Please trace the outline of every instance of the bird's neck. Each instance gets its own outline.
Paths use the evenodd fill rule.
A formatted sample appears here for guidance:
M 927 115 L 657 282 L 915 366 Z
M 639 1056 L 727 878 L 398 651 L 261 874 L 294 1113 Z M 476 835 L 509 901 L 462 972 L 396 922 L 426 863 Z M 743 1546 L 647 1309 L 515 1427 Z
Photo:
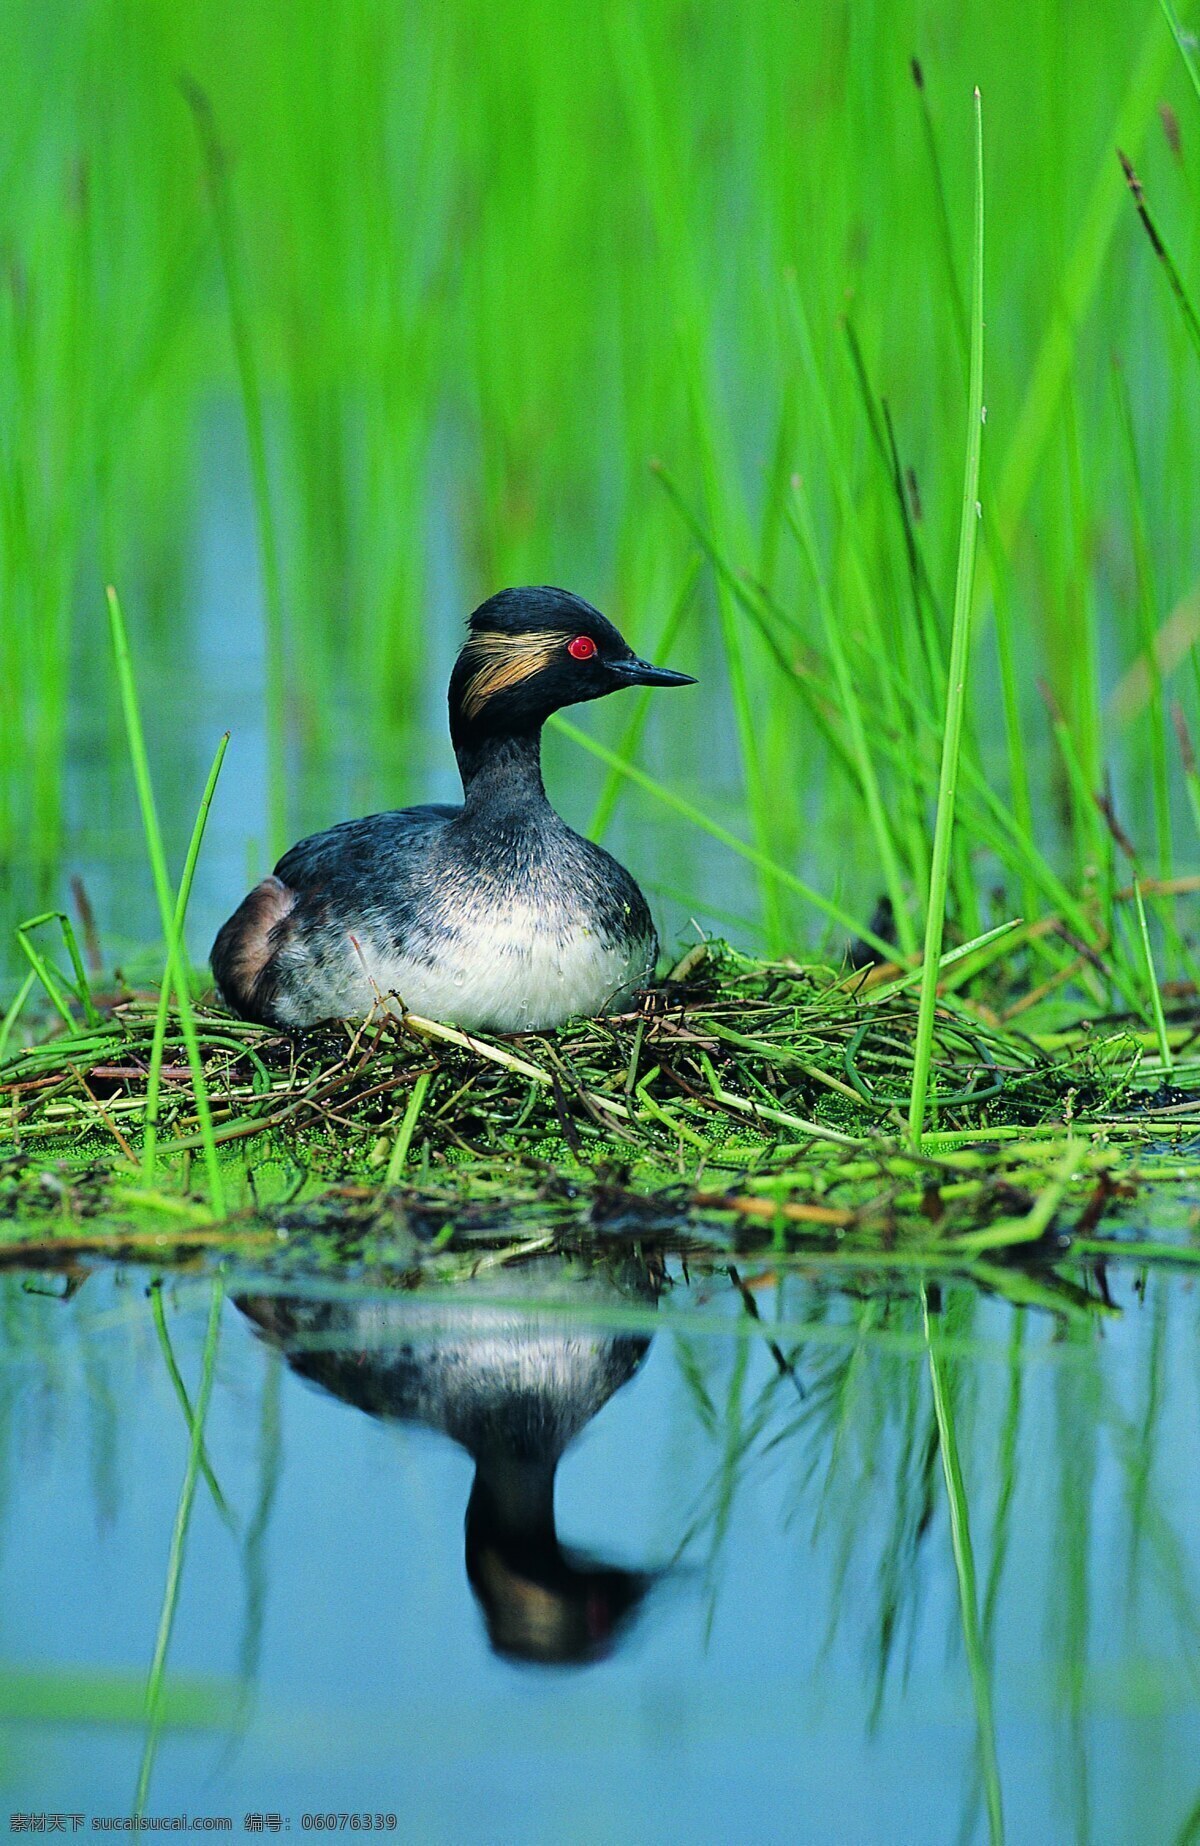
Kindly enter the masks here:
M 476 1457 L 477 1468 L 468 1515 L 479 1535 L 557 1548 L 553 1494 L 558 1455 L 519 1460 L 511 1456 L 479 1453 Z
M 548 805 L 542 780 L 540 762 L 540 726 L 525 732 L 501 735 L 464 732 L 454 737 L 455 752 L 463 785 L 466 811 L 527 808 L 531 805 Z

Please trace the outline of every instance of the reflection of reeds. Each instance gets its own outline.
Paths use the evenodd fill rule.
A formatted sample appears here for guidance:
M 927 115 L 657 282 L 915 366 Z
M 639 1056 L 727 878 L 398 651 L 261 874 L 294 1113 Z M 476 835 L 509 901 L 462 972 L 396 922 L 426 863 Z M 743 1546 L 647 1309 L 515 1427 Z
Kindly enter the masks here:
M 221 1310 L 224 1299 L 223 1280 L 219 1275 L 213 1279 L 201 1372 L 194 1408 L 188 1412 L 189 1442 L 186 1467 L 171 1536 L 159 1622 L 146 1688 L 146 1731 L 133 1808 L 136 1815 L 144 1814 L 157 1747 L 163 1723 L 166 1664 L 182 1578 L 185 1550 L 197 1483 L 204 1472 L 204 1426 L 213 1389 Z
M 931 1318 L 927 1292 L 923 1287 L 921 1300 L 939 1448 L 948 1507 L 950 1536 L 958 1593 L 963 1643 L 975 1702 L 977 1741 L 990 1838 L 995 1846 L 1004 1839 L 1000 1770 L 997 1757 L 989 1665 L 980 1626 L 974 1551 L 971 1535 L 968 1500 L 959 1448 L 955 1403 L 950 1371 L 939 1348 L 935 1325 Z
M 1200 1615 L 1192 1557 L 1157 1469 L 1164 1415 L 1180 1389 L 1193 1389 L 1189 1300 L 1168 1273 L 1153 1278 L 1143 1312 L 1133 1269 L 1108 1276 L 1128 1307 L 1099 1339 L 1104 1303 L 1060 1321 L 1018 1309 L 1008 1314 L 1006 1344 L 989 1337 L 979 1322 L 996 1314 L 969 1288 L 859 1277 L 843 1292 L 827 1278 L 785 1277 L 773 1315 L 766 1282 L 755 1283 L 762 1323 L 782 1340 L 795 1378 L 785 1377 L 760 1340 L 756 1364 L 736 1371 L 737 1391 L 716 1388 L 727 1362 L 692 1335 L 675 1346 L 712 1474 L 686 1521 L 683 1554 L 706 1558 L 706 1621 L 718 1622 L 726 1578 L 740 1568 L 735 1552 L 740 1507 L 774 1475 L 785 1476 L 787 1529 L 808 1545 L 803 1579 L 819 1677 L 866 1654 L 872 1669 L 860 1703 L 864 1722 L 874 1731 L 902 1713 L 916 1671 L 940 1677 L 942 1591 L 951 1590 L 959 1608 L 956 1647 L 974 1691 L 976 1749 L 962 1758 L 960 1840 L 972 1838 L 982 1815 L 1000 1839 L 1005 1790 L 1015 1810 L 1029 1811 L 1029 1763 L 995 1745 L 1010 1713 L 1053 1725 L 1065 1776 L 1037 1796 L 1047 1827 L 1065 1837 L 1090 1838 L 1094 1778 L 1114 1720 L 1105 1673 L 1116 1625 L 1131 1664 L 1168 1646 L 1160 1693 L 1129 1690 L 1130 1712 L 1174 1708 L 1196 1678 L 1194 1640 Z M 1162 1789 L 1156 1814 L 1186 1807 L 1189 1789 Z M 1136 1379 L 1134 1406 L 1124 1404 L 1128 1369 Z M 954 1782 L 938 1783 L 939 1811 Z M 1000 1366 L 1008 1388 L 994 1389 Z
M 980 1825 L 982 1784 L 973 1751 L 967 1635 L 953 1613 L 965 1581 L 950 1516 L 969 1517 L 978 1619 L 970 1646 L 991 1681 L 1006 1802 L 1015 1820 L 1034 1809 L 1053 1838 L 1085 1838 L 1102 1798 L 1119 1818 L 1134 1801 L 1150 1837 L 1186 1839 L 1192 1789 L 1169 1780 L 1173 1757 L 1147 1782 L 1147 1726 L 1169 1725 L 1197 1691 L 1200 1631 L 1195 1545 L 1179 1483 L 1191 1470 L 1196 1384 L 1194 1295 L 1177 1274 L 1111 1261 L 1102 1288 L 1086 1261 L 1069 1265 L 1075 1293 L 1046 1290 L 1032 1309 L 991 1300 L 944 1267 L 920 1289 L 921 1270 L 895 1255 L 853 1267 L 842 1257 L 740 1261 L 734 1287 L 726 1263 L 701 1261 L 689 1250 L 696 1296 L 676 1277 L 658 1302 L 608 1310 L 557 1296 L 539 1309 L 551 1324 L 657 1329 L 663 1359 L 673 1356 L 681 1378 L 640 1428 L 677 1462 L 696 1497 L 671 1498 L 675 1467 L 655 1471 L 661 1527 L 681 1535 L 680 1559 L 701 1564 L 693 1631 L 718 1633 L 710 1671 L 729 1670 L 729 1604 L 746 1624 L 750 1660 L 761 1664 L 755 1627 L 794 1634 L 793 1689 L 816 1702 L 834 1685 L 840 1748 L 854 1761 L 861 1725 L 887 1735 L 927 1718 L 947 1679 L 946 1616 L 950 1617 L 951 1673 L 945 1761 L 927 1796 L 946 1838 L 962 1791 L 964 1840 Z M 69 1307 L 27 1292 L 15 1276 L 0 1284 L 0 1311 L 10 1363 L 0 1368 L 0 1530 L 11 1551 L 36 1478 L 16 1465 L 34 1433 L 50 1456 L 76 1456 L 102 1520 L 142 1518 L 140 1492 L 122 1509 L 140 1465 L 145 1419 L 128 1416 L 131 1350 L 154 1368 L 157 1307 L 139 1287 L 109 1291 L 89 1318 L 95 1275 Z M 238 1668 L 245 1701 L 251 1696 L 270 1561 L 263 1544 L 282 1469 L 278 1355 L 257 1345 L 215 1359 L 214 1298 L 181 1293 L 198 1387 L 189 1398 L 185 1487 L 170 1540 L 163 1621 L 179 1606 L 180 1627 L 156 1679 L 162 1725 L 196 1727 L 233 1742 L 248 1713 L 234 1689 L 188 1678 L 194 1647 L 208 1657 L 216 1635 L 237 1639 L 240 1610 L 219 1574 L 187 1617 L 182 1553 L 219 1392 L 258 1411 L 217 1465 L 240 1480 L 234 1515 L 245 1542 L 216 1530 L 233 1581 L 240 1560 L 247 1589 Z M 145 1713 L 127 1674 L 78 1667 L 0 1673 L 0 1714 L 64 1731 L 83 1722 L 127 1728 Z M 351 1278 L 315 1260 L 304 1289 L 367 1299 L 384 1285 L 378 1270 Z M 410 1252 L 391 1277 L 393 1302 L 430 1283 L 448 1305 L 439 1257 L 417 1282 Z M 284 1496 L 285 1539 L 307 1555 L 312 1535 L 297 1496 Z M 23 1381 L 32 1362 L 43 1368 L 45 1391 L 32 1395 Z M 277 1591 L 288 1589 L 287 1551 L 276 1547 Z M 1023 1726 L 1033 1724 L 1043 1748 L 1022 1753 Z M 174 1400 L 159 1395 L 167 1431 L 178 1421 Z M 257 1478 L 233 1463 L 257 1446 Z

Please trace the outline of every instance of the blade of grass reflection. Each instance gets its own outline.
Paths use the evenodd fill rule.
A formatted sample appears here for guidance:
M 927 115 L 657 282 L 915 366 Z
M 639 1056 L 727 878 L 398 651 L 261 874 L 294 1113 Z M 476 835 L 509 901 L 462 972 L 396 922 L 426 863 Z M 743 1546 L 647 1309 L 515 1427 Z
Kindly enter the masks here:
M 995 1671 L 995 1619 L 1009 1546 L 1011 1513 L 1017 1482 L 1018 1433 L 1020 1427 L 1023 1392 L 1026 1315 L 1018 1309 L 1013 1315 L 1010 1339 L 1009 1388 L 1000 1439 L 997 1466 L 998 1491 L 992 1531 L 991 1550 L 981 1616 L 982 1644 L 989 1671 Z M 974 1830 L 975 1811 L 980 1791 L 977 1778 L 965 1801 L 959 1832 L 959 1846 L 966 1846 Z
M 714 1483 L 711 1519 L 711 1538 L 705 1562 L 706 1601 L 703 1631 L 705 1650 L 710 1645 L 715 1620 L 718 1592 L 717 1569 L 729 1528 L 741 1464 L 749 1446 L 742 1427 L 744 1390 L 750 1358 L 750 1343 L 741 1340 L 734 1349 L 728 1389 L 720 1425 L 721 1455 Z
M 276 1348 L 263 1346 L 264 1371 L 259 1423 L 258 1456 L 258 1490 L 254 1508 L 246 1527 L 241 1555 L 245 1595 L 242 1633 L 238 1653 L 239 1689 L 231 1731 L 229 1751 L 231 1756 L 246 1725 L 258 1677 L 264 1631 L 268 1585 L 266 1544 L 283 1470 L 282 1415 L 282 1385 L 285 1368 L 283 1358 Z
M 904 1613 L 909 1613 L 908 1652 L 910 1657 L 916 1634 L 920 1577 L 915 1565 L 924 1527 L 918 1516 L 920 1502 L 912 1489 L 929 1471 L 920 1464 L 936 1450 L 936 1425 L 932 1415 L 923 1445 L 918 1451 L 919 1419 L 921 1404 L 919 1367 L 909 1364 L 902 1370 L 902 1412 L 895 1469 L 894 1508 L 878 1573 L 879 1590 L 878 1643 L 872 1698 L 867 1721 L 868 1734 L 877 1734 L 882 1716 L 885 1688 Z
M 1168 1298 L 1164 1288 L 1155 1287 L 1149 1352 L 1144 1371 L 1144 1405 L 1135 1441 L 1131 1446 L 1131 1466 L 1128 1479 L 1129 1519 L 1126 1573 L 1126 1621 L 1132 1617 L 1137 1594 L 1143 1582 L 1139 1564 L 1156 1455 L 1156 1439 L 1163 1402 L 1164 1364 L 1166 1345 Z
M 716 1610 L 717 1585 L 716 1574 L 744 1465 L 757 1445 L 773 1414 L 775 1400 L 783 1375 L 777 1364 L 757 1395 L 747 1417 L 742 1406 L 750 1356 L 750 1342 L 739 1342 L 733 1355 L 724 1411 L 719 1410 L 707 1385 L 703 1363 L 690 1343 L 676 1336 L 673 1349 L 695 1413 L 708 1438 L 721 1445 L 721 1460 L 706 1484 L 671 1556 L 675 1564 L 711 1523 L 712 1535 L 704 1568 L 708 1600 L 705 1630 L 706 1641 L 710 1637 Z M 769 1350 L 775 1323 L 763 1324 L 744 1312 L 734 1324 L 723 1318 L 713 1324 L 726 1335 L 745 1322 L 760 1329 Z
M 821 1406 L 810 1433 L 813 1449 L 809 1474 L 816 1473 L 819 1453 L 829 1449 L 811 1535 L 815 1546 L 834 1496 L 839 1496 L 835 1554 L 830 1588 L 828 1618 L 819 1654 L 824 1663 L 832 1654 L 845 1604 L 845 1589 L 851 1566 L 858 1550 L 862 1523 L 859 1510 L 878 1487 L 875 1468 L 890 1407 L 878 1391 L 868 1393 L 858 1419 L 858 1468 L 844 1442 L 849 1429 L 849 1409 L 860 1398 L 861 1366 L 874 1328 L 876 1301 L 873 1297 L 855 1307 L 853 1322 L 856 1343 L 845 1353 L 826 1356 L 820 1387 L 814 1386 L 813 1397 Z M 885 1318 L 892 1312 L 891 1303 L 882 1304 Z
M 80 1359 L 85 1389 L 83 1394 L 87 1427 L 89 1472 L 98 1529 L 115 1527 L 121 1498 L 119 1462 L 120 1432 L 122 1409 L 110 1372 L 95 1341 L 85 1337 L 81 1342 Z
M 686 1386 L 693 1410 L 706 1434 L 713 1436 L 717 1425 L 717 1413 L 707 1387 L 703 1363 L 693 1343 L 681 1334 L 674 1339 L 673 1349 L 677 1366 Z
M 163 1283 L 160 1277 L 151 1284 L 150 1296 L 155 1329 L 168 1373 L 191 1437 L 195 1431 L 195 1418 L 188 1391 L 177 1364 L 167 1325 L 163 1300 Z M 215 1506 L 222 1519 L 232 1531 L 234 1524 L 233 1516 L 214 1474 L 201 1438 L 199 1456 L 199 1467 L 209 1488 Z
M 0 1721 L 23 1725 L 126 1727 L 137 1725 L 145 1713 L 145 1685 L 140 1675 L 125 1670 L 84 1667 L 58 1668 L 0 1666 Z M 210 1731 L 220 1729 L 226 1723 L 231 1690 L 226 1681 L 177 1677 L 163 1693 L 162 1721 L 174 1730 Z
M 1072 1784 L 1076 1838 L 1085 1843 L 1092 1839 L 1088 1719 L 1088 1689 L 1092 1599 L 1093 1509 L 1097 1475 L 1097 1431 L 1100 1425 L 1102 1379 L 1095 1352 L 1080 1351 L 1082 1336 L 1074 1329 L 1069 1339 L 1077 1363 L 1065 1365 L 1055 1374 L 1053 1402 L 1059 1464 L 1056 1476 L 1054 1593 L 1051 1604 L 1051 1620 L 1061 1628 L 1060 1669 L 1067 1717 L 1066 1770 Z
M 164 1715 L 164 1680 L 167 1654 L 177 1606 L 187 1537 L 200 1469 L 204 1427 L 213 1386 L 224 1286 L 224 1275 L 218 1274 L 213 1280 L 207 1328 L 202 1357 L 201 1377 L 192 1424 L 186 1468 L 171 1537 L 163 1599 L 153 1657 L 147 1682 L 145 1707 L 146 1733 L 134 1801 L 134 1814 L 143 1815 Z
M 1200 1841 L 1200 1797 L 1199 1795 L 1175 1837 L 1173 1846 L 1196 1846 L 1196 1842 Z
M 870 1337 L 874 1330 L 880 1310 L 880 1302 L 872 1296 L 863 1304 L 857 1321 L 855 1342 L 837 1372 L 830 1403 L 835 1413 L 829 1443 L 828 1461 L 811 1532 L 814 1544 L 819 1537 L 828 1508 L 830 1489 L 847 1437 L 857 1396 L 857 1386 L 870 1349 Z
M 991 1844 L 997 1846 L 1004 1840 L 1001 1782 L 996 1750 L 989 1670 L 980 1632 L 974 1558 L 969 1526 L 969 1509 L 957 1443 L 954 1400 L 939 1326 L 935 1334 L 926 1285 L 920 1287 L 923 1325 L 949 1515 L 951 1542 L 958 1585 L 962 1631 L 976 1712 L 978 1748 Z
M 1142 1493 L 1142 1458 L 1139 1448 L 1141 1430 L 1112 1399 L 1110 1384 L 1100 1372 L 1093 1395 L 1096 1403 L 1095 1416 L 1097 1424 L 1108 1428 L 1125 1483 L 1132 1516 L 1135 1505 L 1141 1531 L 1139 1543 L 1144 1541 L 1170 1605 L 1176 1629 L 1183 1641 L 1180 1652 L 1194 1694 L 1200 1694 L 1200 1604 L 1193 1590 L 1193 1571 L 1187 1545 L 1169 1519 L 1159 1499 L 1150 1491 L 1148 1481 Z M 1092 1414 L 1091 1400 L 1086 1411 Z

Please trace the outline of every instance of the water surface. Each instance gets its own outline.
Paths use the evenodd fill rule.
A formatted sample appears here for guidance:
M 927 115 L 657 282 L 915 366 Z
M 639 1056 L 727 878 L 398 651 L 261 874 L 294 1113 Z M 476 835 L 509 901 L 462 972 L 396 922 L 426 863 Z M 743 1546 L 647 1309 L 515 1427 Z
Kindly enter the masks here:
M 168 1719 L 150 1752 L 139 1703 L 154 1648 L 190 1439 L 156 1327 L 151 1271 L 4 1277 L 5 1350 L 0 1379 L 4 1799 L 10 1809 L 129 1813 L 145 1766 L 147 1813 L 280 1814 L 296 1833 L 312 1811 L 394 1811 L 400 1838 L 420 1840 L 954 1840 L 986 1837 L 979 1745 L 921 1306 L 912 1278 L 711 1271 L 623 1252 L 593 1265 L 549 1256 L 490 1270 L 450 1292 L 252 1274 L 226 1276 L 204 1443 L 212 1477 L 196 1483 L 167 1662 Z M 1186 1275 L 1132 1266 L 1100 1278 L 1075 1274 L 1057 1311 L 1015 1308 L 959 1283 L 932 1296 L 930 1327 L 965 1481 L 1007 1836 L 1013 1840 L 1186 1840 L 1196 1833 L 1200 1604 L 1196 1294 Z M 195 1274 L 162 1282 L 168 1339 L 193 1402 L 199 1389 L 214 1280 Z

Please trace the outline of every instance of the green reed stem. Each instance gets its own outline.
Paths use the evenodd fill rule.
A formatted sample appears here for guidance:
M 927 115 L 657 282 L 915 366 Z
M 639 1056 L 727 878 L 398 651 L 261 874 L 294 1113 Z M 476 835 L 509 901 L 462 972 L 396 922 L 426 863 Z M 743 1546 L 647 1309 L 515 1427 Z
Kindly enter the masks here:
M 169 956 L 160 990 L 147 1082 L 143 1148 L 143 1169 L 148 1179 L 153 1179 L 156 1167 L 156 1147 L 162 1064 L 172 988 Z M 173 922 L 174 940 L 183 942 L 187 910 L 198 856 L 205 831 L 208 815 L 230 736 L 226 731 L 218 745 L 197 813 L 176 900 Z
M 581 730 L 558 713 L 550 721 L 553 727 L 685 819 L 702 830 L 788 889 L 794 891 L 840 927 L 869 944 L 885 960 L 894 960 L 897 949 L 830 900 L 763 853 L 714 821 L 699 808 Z
M 224 1191 L 190 990 L 190 975 L 182 933 L 176 930 L 173 902 L 137 698 L 126 627 L 116 591 L 111 585 L 106 592 L 113 649 L 118 676 L 126 733 L 160 917 L 168 948 L 167 975 L 175 990 L 191 1075 L 201 1140 L 204 1149 L 212 1207 L 218 1218 L 225 1215 Z
M 976 1713 L 981 1768 L 988 1816 L 989 1838 L 993 1846 L 999 1846 L 1004 1837 L 1001 1787 L 986 1655 L 979 1623 L 975 1565 L 969 1526 L 969 1508 L 956 1437 L 954 1406 L 940 1336 L 934 1336 L 926 1286 L 919 1284 L 926 1347 L 950 1522 L 951 1541 L 958 1586 L 962 1630 Z
M 1200 772 L 1182 706 L 1176 701 L 1170 710 L 1178 741 L 1190 811 L 1195 831 L 1200 837 Z
M 865 558 L 860 517 L 837 438 L 832 412 L 816 358 L 809 321 L 794 271 L 785 276 L 785 295 L 799 356 L 825 448 L 825 463 L 847 540 L 849 560 L 858 598 L 865 637 L 873 658 L 881 658 L 888 643 Z M 903 954 L 916 952 L 916 933 L 892 854 L 885 853 L 881 869 L 892 902 L 897 938 Z M 901 708 L 892 681 L 885 676 L 881 694 L 885 724 L 898 736 L 906 735 Z M 899 830 L 911 833 L 922 825 L 909 789 L 903 787 L 897 805 Z M 910 867 L 920 862 L 922 848 L 910 839 L 909 854 Z
M 1167 1030 L 1161 994 L 1154 963 L 1140 881 L 1135 873 L 1132 881 L 1137 919 L 1145 964 L 1152 1016 L 1161 1062 L 1165 1073 L 1168 1078 L 1173 1070 L 1173 1060 Z
M 996 521 L 1003 549 L 1008 553 L 1024 513 L 1074 359 L 1076 333 L 1097 290 L 1121 207 L 1118 189 L 1112 185 L 1108 165 L 1111 147 L 1140 148 L 1170 57 L 1156 20 L 1149 18 L 1115 121 L 1100 140 L 1105 152 L 1083 212 L 1057 293 L 1058 307 L 1049 318 L 998 478 Z
M 58 1012 L 73 1029 L 74 1024 L 61 992 L 48 964 L 29 939 L 31 932 L 47 923 L 59 923 L 75 977 L 74 992 L 82 1007 L 87 1025 L 93 1027 L 100 1025 L 100 1016 L 92 999 L 87 975 L 70 917 L 64 911 L 52 910 L 40 914 L 21 923 L 16 932 L 19 944 Z
M 690 561 L 683 582 L 671 608 L 652 657 L 657 664 L 664 664 L 671 656 L 678 636 L 693 600 L 703 561 L 698 555 Z M 599 843 L 608 827 L 624 783 L 619 771 L 610 769 L 599 794 L 588 829 L 588 836 Z M 620 738 L 619 754 L 627 760 L 635 755 L 643 733 L 652 698 L 652 690 L 647 688 L 637 695 L 632 715 Z
M 1157 646 L 1157 601 L 1146 516 L 1145 501 L 1128 384 L 1123 368 L 1118 364 L 1113 367 L 1114 390 L 1130 488 L 1131 534 L 1135 573 L 1135 588 L 1139 638 L 1148 680 L 1147 714 L 1158 877 L 1169 880 L 1174 874 L 1170 808 L 1170 780 L 1167 745 L 1167 721 Z
M 70 1011 L 69 1005 L 57 978 L 46 960 L 30 939 L 26 932 L 44 920 L 44 917 L 36 917 L 19 926 L 16 932 L 17 941 L 30 964 L 32 973 L 41 985 L 59 1016 L 70 1030 L 74 1032 L 76 1023 Z
M 954 327 L 965 379 L 969 374 L 970 338 L 966 308 L 962 293 L 955 254 L 953 233 L 947 201 L 938 142 L 928 98 L 923 67 L 917 57 L 912 57 L 910 68 L 917 94 L 927 155 L 929 160 L 940 243 Z
M 224 1295 L 223 1277 L 214 1278 L 197 1401 L 191 1422 L 187 1464 L 172 1532 L 162 1606 L 153 1657 L 147 1684 L 145 1709 L 147 1729 L 135 1796 L 134 1813 L 143 1815 L 162 1723 L 165 1664 L 177 1605 L 187 1536 L 203 1452 L 203 1433 L 214 1380 L 220 1316 Z
M 1148 239 L 1179 308 L 1194 352 L 1200 359 L 1200 319 L 1179 269 L 1161 232 L 1147 205 L 1142 184 L 1131 162 L 1122 150 L 1118 149 L 1120 164 Z
M 273 862 L 286 847 L 286 767 L 285 744 L 286 667 L 285 613 L 276 527 L 271 494 L 261 387 L 245 298 L 237 226 L 224 152 L 216 133 L 211 104 L 206 94 L 189 79 L 182 85 L 195 122 L 213 209 L 242 402 L 255 511 L 263 585 L 265 624 L 266 767 L 268 851 Z
M 909 1121 L 910 1140 L 919 1147 L 924 1125 L 937 995 L 938 967 L 942 945 L 968 663 L 979 504 L 978 500 L 983 412 L 983 253 L 984 223 L 981 102 L 978 87 L 975 92 L 975 221 L 971 311 L 971 359 L 967 419 L 967 443 L 947 693 L 947 701 L 925 935 L 924 976 L 921 987 Z
M 1186 71 L 1198 101 L 1200 101 L 1200 72 L 1194 54 L 1194 39 L 1185 33 L 1171 0 L 1160 0 L 1161 7 L 1174 39 Z
M 833 666 L 839 696 L 850 737 L 851 750 L 858 774 L 883 879 L 903 941 L 903 921 L 907 916 L 907 903 L 892 831 L 874 761 L 867 740 L 867 723 L 859 693 L 842 641 L 842 620 L 834 606 L 821 560 L 810 502 L 801 478 L 793 478 L 790 509 L 794 516 L 794 528 L 814 582 L 828 654 Z
M 384 1183 L 390 1187 L 398 1184 L 405 1166 L 413 1137 L 432 1079 L 432 1073 L 426 1071 L 419 1074 L 413 1085 L 389 1160 Z
M 0 1064 L 2 1064 L 9 1039 L 16 1022 L 29 996 L 38 977 L 36 970 L 32 967 L 18 988 L 12 1001 L 0 1022 Z

